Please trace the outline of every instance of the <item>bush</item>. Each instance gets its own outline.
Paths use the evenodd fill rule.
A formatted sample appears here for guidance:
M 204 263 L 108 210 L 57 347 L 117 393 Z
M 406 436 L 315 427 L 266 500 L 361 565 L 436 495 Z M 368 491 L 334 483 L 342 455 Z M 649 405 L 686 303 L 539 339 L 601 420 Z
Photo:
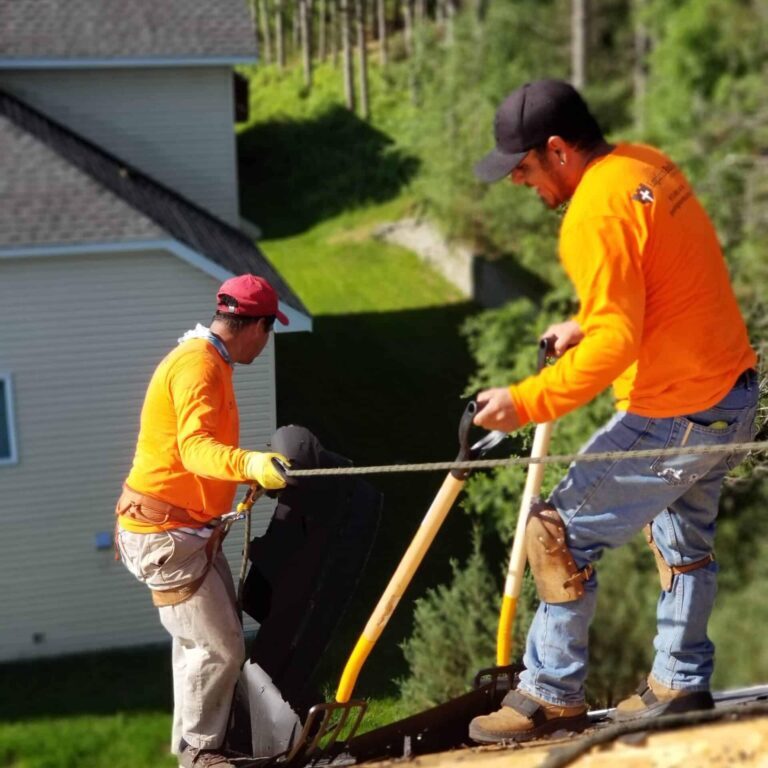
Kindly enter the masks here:
M 450 584 L 437 587 L 416 603 L 413 635 L 401 645 L 410 669 L 410 678 L 399 681 L 402 699 L 416 710 L 430 707 L 466 692 L 475 673 L 493 662 L 499 598 L 499 589 L 486 564 L 481 552 L 481 537 L 476 526 L 473 536 L 473 550 L 464 568 L 460 568 L 455 560 L 451 562 L 453 574 Z

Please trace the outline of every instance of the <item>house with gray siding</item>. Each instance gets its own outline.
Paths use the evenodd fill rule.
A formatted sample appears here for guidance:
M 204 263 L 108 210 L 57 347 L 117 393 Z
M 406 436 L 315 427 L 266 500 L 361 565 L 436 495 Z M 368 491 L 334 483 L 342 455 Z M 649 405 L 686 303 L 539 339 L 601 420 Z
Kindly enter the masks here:
M 232 275 L 251 272 L 265 276 L 277 289 L 291 332 L 312 330 L 309 312 L 257 246 L 240 230 L 234 126 L 233 66 L 255 60 L 255 46 L 245 0 L 18 0 L 0 4 L 0 635 L 0 661 L 163 642 L 167 639 L 146 591 L 113 557 L 114 504 L 132 459 L 144 393 L 154 367 L 185 331 L 212 318 L 217 284 Z M 263 448 L 275 428 L 275 358 L 273 341 L 252 366 L 239 366 L 235 373 L 243 447 Z M 239 571 L 242 531 L 234 529 L 225 548 L 235 571 Z M 274 502 L 264 501 L 254 508 L 255 533 L 266 528 Z

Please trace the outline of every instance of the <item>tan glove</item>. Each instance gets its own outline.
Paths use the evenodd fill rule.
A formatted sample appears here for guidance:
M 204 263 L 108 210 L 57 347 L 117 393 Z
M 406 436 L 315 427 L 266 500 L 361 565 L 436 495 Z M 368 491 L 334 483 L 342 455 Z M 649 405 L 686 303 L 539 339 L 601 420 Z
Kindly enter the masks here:
M 283 489 L 286 485 L 286 478 L 277 465 L 277 461 L 286 468 L 290 466 L 290 462 L 287 457 L 279 453 L 254 451 L 247 454 L 245 462 L 245 473 L 247 479 L 255 481 L 263 488 L 269 490 Z

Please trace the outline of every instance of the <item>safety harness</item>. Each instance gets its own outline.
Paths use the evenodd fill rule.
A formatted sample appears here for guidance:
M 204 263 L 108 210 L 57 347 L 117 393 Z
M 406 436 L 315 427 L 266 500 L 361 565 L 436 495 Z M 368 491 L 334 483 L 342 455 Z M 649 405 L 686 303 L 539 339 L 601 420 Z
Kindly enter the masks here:
M 117 539 L 120 517 L 126 517 L 138 523 L 158 527 L 162 530 L 171 530 L 179 527 L 179 523 L 197 528 L 201 527 L 200 521 L 191 516 L 189 510 L 166 503 L 149 495 L 138 493 L 125 484 L 116 506 L 116 526 L 115 543 Z M 207 564 L 202 574 L 190 583 L 174 588 L 164 590 L 150 589 L 154 606 L 160 607 L 179 604 L 193 596 L 202 584 L 208 574 L 227 531 L 225 525 L 214 526 L 205 546 Z M 120 558 L 116 548 L 116 559 Z

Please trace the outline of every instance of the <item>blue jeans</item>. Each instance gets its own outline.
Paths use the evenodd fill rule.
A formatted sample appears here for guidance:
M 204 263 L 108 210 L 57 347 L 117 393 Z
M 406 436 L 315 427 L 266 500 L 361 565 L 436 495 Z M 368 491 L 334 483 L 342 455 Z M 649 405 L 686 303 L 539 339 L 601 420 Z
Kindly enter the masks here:
M 743 459 L 743 455 L 721 453 L 573 463 L 549 499 L 566 525 L 568 545 L 579 569 L 601 558 L 604 548 L 624 545 L 648 523 L 652 523 L 653 536 L 668 565 L 684 565 L 700 560 L 713 551 L 715 525 L 722 482 L 726 473 Z M 529 631 L 519 689 L 554 704 L 569 706 L 583 704 L 588 655 L 588 631 L 596 606 L 597 575 L 593 573 L 580 600 L 557 604 L 541 603 Z M 713 667 L 714 646 L 706 632 L 716 592 L 716 561 L 707 566 L 674 576 L 671 592 L 662 591 L 658 600 L 653 676 L 666 687 L 693 691 L 708 690 Z M 711 409 L 683 417 L 651 418 L 620 411 L 592 437 L 581 453 L 621 451 L 742 442 L 753 439 L 758 390 L 756 373 L 743 374 L 725 398 Z

